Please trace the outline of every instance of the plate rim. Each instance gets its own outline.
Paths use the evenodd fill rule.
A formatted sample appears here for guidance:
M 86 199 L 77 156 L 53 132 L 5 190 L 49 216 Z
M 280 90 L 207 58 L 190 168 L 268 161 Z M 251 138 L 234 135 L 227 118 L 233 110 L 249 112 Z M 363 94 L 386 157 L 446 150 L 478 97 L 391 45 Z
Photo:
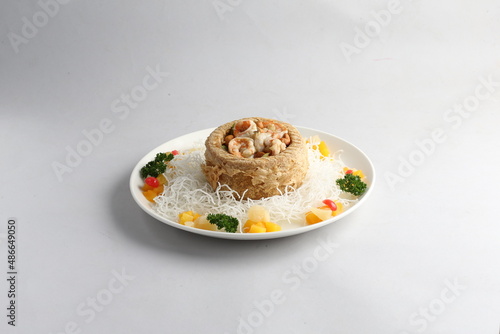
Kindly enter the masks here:
M 274 232 L 258 233 L 253 234 L 245 233 L 229 233 L 225 232 L 204 230 L 182 225 L 177 222 L 172 221 L 158 214 L 150 207 L 146 207 L 138 196 L 143 194 L 138 190 L 136 181 L 138 177 L 140 168 L 143 166 L 145 160 L 149 161 L 151 156 L 155 155 L 161 147 L 165 146 L 174 141 L 180 140 L 184 137 L 200 135 L 206 133 L 208 134 L 216 128 L 207 128 L 182 135 L 171 139 L 164 143 L 157 146 L 142 157 L 135 165 L 130 176 L 129 183 L 129 188 L 132 196 L 136 204 L 144 211 L 152 217 L 161 222 L 172 227 L 192 233 L 217 238 L 237 240 L 265 240 L 286 237 L 304 233 L 329 225 L 345 217 L 355 211 L 363 204 L 373 191 L 376 179 L 376 173 L 375 168 L 370 158 L 360 149 L 355 145 L 345 139 L 323 131 L 301 126 L 295 126 L 299 131 L 303 130 L 315 133 L 321 137 L 321 135 L 332 137 L 348 145 L 357 150 L 366 161 L 370 167 L 372 176 L 370 181 L 370 185 L 365 193 L 358 198 L 358 202 L 347 210 L 336 216 L 324 221 L 311 225 L 306 225 L 293 229 Z

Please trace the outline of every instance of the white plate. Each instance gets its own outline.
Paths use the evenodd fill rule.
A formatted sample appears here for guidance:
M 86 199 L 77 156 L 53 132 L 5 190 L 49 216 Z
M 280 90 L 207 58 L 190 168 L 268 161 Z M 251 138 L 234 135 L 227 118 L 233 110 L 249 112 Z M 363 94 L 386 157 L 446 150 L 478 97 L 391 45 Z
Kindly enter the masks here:
M 348 215 L 361 206 L 372 192 L 375 181 L 375 172 L 374 167 L 370 160 L 362 151 L 352 144 L 340 138 L 324 132 L 297 126 L 297 128 L 304 137 L 308 137 L 318 135 L 328 146 L 332 151 L 343 150 L 342 159 L 346 165 L 362 170 L 367 179 L 368 189 L 363 195 L 359 197 L 359 201 L 347 209 L 342 213 L 328 220 L 315 224 L 277 232 L 259 233 L 232 233 L 203 230 L 182 225 L 177 222 L 169 220 L 155 212 L 153 208 L 153 203 L 149 202 L 142 194 L 141 189 L 143 182 L 139 172 L 141 168 L 155 157 L 158 152 L 165 152 L 175 150 L 181 151 L 190 149 L 193 142 L 203 142 L 214 129 L 207 129 L 187 134 L 169 141 L 157 147 L 144 156 L 133 169 L 130 180 L 130 189 L 133 197 L 137 204 L 147 213 L 156 219 L 166 224 L 176 228 L 207 236 L 226 239 L 253 240 L 280 238 L 307 232 L 332 223 Z

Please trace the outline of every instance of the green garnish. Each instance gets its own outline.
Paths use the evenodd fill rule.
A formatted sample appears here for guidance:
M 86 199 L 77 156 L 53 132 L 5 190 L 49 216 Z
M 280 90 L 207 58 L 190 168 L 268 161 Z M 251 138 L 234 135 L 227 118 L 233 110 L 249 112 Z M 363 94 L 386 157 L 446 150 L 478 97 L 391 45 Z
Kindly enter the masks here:
M 174 158 L 174 155 L 171 153 L 158 153 L 155 158 L 155 159 L 149 162 L 143 167 L 141 168 L 140 172 L 141 178 L 145 178 L 149 176 L 156 177 L 161 174 L 165 172 L 167 166 L 166 163 Z
M 211 224 L 215 224 L 219 230 L 223 229 L 227 232 L 232 233 L 236 233 L 237 229 L 239 223 L 237 218 L 224 214 L 207 214 L 207 219 Z
M 339 186 L 341 190 L 352 194 L 356 196 L 358 196 L 362 195 L 365 191 L 367 187 L 367 184 L 362 181 L 359 175 L 347 174 L 343 177 L 345 178 L 337 179 L 336 182 L 338 186 Z

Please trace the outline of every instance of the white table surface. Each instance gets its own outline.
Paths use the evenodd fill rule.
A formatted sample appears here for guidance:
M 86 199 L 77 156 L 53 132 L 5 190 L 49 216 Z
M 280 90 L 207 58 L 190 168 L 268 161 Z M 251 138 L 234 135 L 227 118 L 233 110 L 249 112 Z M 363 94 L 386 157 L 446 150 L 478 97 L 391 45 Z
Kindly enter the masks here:
M 500 5 L 495 1 L 361 1 L 341 3 L 330 1 L 93 1 L 3 1 L 0 7 L 0 184 L 0 320 L 1 333 L 244 333 L 497 334 L 500 326 L 500 231 L 498 198 L 500 154 Z M 232 241 L 208 238 L 172 228 L 146 215 L 133 201 L 128 188 L 129 173 L 141 157 L 155 147 L 178 136 L 256 114 L 332 133 L 357 145 L 372 159 L 378 175 L 373 194 L 359 210 L 334 224 L 298 236 L 266 241 Z M 17 222 L 16 327 L 8 325 L 7 225 L 12 216 Z M 107 132 L 90 147 L 85 146 L 86 134 L 100 127 Z M 88 154 L 67 164 L 68 151 L 79 149 Z M 64 164 L 64 173 L 54 170 Z

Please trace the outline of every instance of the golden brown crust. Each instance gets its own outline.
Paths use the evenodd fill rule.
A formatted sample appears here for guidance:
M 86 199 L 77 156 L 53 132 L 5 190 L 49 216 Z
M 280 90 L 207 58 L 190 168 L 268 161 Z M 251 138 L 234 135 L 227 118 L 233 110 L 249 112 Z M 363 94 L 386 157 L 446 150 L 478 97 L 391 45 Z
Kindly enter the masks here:
M 234 124 L 240 120 L 229 122 L 217 128 L 210 134 L 205 143 L 206 147 L 205 157 L 206 161 L 202 168 L 208 182 L 214 190 L 221 184 L 225 184 L 245 198 L 256 199 L 278 195 L 288 186 L 297 188 L 301 186 L 308 169 L 307 149 L 303 138 L 298 130 L 290 124 L 274 120 L 257 117 L 244 118 L 256 121 L 270 121 L 278 123 L 287 128 L 291 139 L 290 145 L 278 155 L 259 158 L 243 158 L 232 155 L 221 147 L 226 136 Z

